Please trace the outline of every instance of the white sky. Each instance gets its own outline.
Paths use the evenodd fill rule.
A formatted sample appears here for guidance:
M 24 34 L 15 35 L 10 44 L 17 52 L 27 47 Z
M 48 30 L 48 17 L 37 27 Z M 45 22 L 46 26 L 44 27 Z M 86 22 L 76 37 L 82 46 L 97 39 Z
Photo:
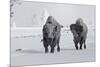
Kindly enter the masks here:
M 32 27 L 37 26 L 35 27 L 40 26 L 44 23 L 41 21 L 41 19 L 45 8 L 49 14 L 50 15 L 51 15 L 61 24 L 65 26 L 67 26 L 73 23 L 75 23 L 76 19 L 79 18 L 83 18 L 84 22 L 88 25 L 94 25 L 95 23 L 95 6 L 85 5 L 79 5 L 65 4 L 49 3 L 35 2 L 31 2 L 25 1 L 27 2 L 24 2 L 20 5 L 16 5 L 13 7 L 14 13 L 14 22 L 15 22 L 17 26 L 26 27 Z

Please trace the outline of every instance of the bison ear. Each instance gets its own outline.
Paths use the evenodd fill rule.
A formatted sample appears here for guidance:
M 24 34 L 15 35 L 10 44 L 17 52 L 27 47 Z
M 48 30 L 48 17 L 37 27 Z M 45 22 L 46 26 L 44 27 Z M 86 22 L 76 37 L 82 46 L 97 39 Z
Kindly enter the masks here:
M 72 32 L 72 28 L 73 29 L 75 25 L 73 24 L 70 25 L 70 29 Z
M 55 31 L 57 31 L 57 26 L 55 26 Z
M 47 26 L 45 24 L 43 27 L 43 32 L 46 32 Z
M 72 30 L 72 23 L 70 26 L 70 30 Z
M 61 25 L 61 29 L 62 28 L 65 26 Z

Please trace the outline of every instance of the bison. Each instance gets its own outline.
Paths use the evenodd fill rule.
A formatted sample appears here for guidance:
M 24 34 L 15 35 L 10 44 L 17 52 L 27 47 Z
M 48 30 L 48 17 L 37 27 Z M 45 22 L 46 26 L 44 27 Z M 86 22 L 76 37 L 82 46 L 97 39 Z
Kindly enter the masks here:
M 50 46 L 51 50 L 50 52 L 53 53 L 54 53 L 55 46 L 57 46 L 57 50 L 59 53 L 60 49 L 59 43 L 61 34 L 60 32 L 61 30 L 61 25 L 51 16 L 50 15 L 47 19 L 47 20 L 43 27 L 43 44 L 45 49 L 45 53 L 47 53 L 48 51 L 48 46 Z
M 71 24 L 70 27 L 70 29 L 73 34 L 73 39 L 75 40 L 73 40 L 76 48 L 78 51 L 78 42 L 80 45 L 80 49 L 82 49 L 82 45 L 84 44 L 84 49 L 86 49 L 86 41 L 88 29 L 86 24 L 85 24 L 81 18 L 80 18 L 78 19 L 77 19 L 75 24 Z

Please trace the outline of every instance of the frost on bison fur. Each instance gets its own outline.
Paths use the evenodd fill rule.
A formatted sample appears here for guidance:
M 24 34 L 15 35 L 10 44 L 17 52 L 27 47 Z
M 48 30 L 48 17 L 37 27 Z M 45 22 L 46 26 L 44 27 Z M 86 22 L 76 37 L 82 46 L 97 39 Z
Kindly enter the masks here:
M 75 24 L 71 24 L 70 27 L 70 29 L 73 34 L 73 39 L 75 40 L 73 40 L 76 48 L 78 51 L 78 42 L 80 45 L 80 49 L 82 49 L 82 45 L 84 44 L 84 49 L 86 49 L 86 41 L 88 29 L 86 24 L 85 24 L 81 18 L 80 18 L 78 19 L 77 19 Z
M 51 16 L 50 15 L 47 19 L 47 20 L 44 26 L 43 27 L 43 45 L 45 49 L 45 53 L 47 53 L 48 51 L 48 46 L 50 46 L 51 50 L 50 52 L 53 53 L 54 53 L 55 46 L 57 46 L 57 50 L 59 53 L 60 49 L 59 43 L 61 34 L 60 33 L 61 29 L 61 25 Z

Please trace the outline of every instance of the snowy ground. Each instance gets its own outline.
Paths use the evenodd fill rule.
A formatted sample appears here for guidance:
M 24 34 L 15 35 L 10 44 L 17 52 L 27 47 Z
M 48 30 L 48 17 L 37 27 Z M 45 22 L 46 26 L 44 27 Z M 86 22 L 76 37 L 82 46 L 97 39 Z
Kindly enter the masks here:
M 94 30 L 90 30 L 89 29 L 88 34 L 86 45 L 87 43 L 87 49 L 85 50 L 75 50 L 74 44 L 73 41 L 72 33 L 69 31 L 70 32 L 66 31 L 62 31 L 62 33 L 60 43 L 61 51 L 59 52 L 58 53 L 55 47 L 55 53 L 53 54 L 49 53 L 45 54 L 44 51 L 43 45 L 41 41 L 42 37 L 42 35 L 41 34 L 36 36 L 31 35 L 25 36 L 19 38 L 17 37 L 13 37 L 12 35 L 11 40 L 11 64 L 12 66 L 27 65 L 31 65 L 44 64 L 65 63 L 80 62 L 86 62 L 95 61 L 95 34 Z M 16 49 L 21 49 L 23 50 L 16 51 Z

